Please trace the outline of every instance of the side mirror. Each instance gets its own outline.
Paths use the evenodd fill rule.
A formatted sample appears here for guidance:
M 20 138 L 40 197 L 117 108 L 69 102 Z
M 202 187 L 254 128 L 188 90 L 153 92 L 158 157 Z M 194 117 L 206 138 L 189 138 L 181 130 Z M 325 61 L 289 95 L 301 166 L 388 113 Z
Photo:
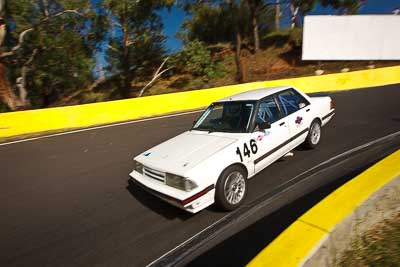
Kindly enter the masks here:
M 271 128 L 271 124 L 268 122 L 263 122 L 259 124 L 258 123 L 258 128 L 261 130 L 269 129 Z

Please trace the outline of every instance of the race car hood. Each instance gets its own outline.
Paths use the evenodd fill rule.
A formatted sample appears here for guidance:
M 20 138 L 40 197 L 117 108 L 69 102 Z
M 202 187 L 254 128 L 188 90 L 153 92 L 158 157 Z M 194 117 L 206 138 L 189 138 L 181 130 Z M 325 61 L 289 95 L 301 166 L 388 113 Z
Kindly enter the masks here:
M 152 148 L 138 156 L 134 159 L 149 167 L 161 171 L 182 175 L 189 170 L 204 160 L 236 141 L 237 139 L 230 137 L 226 137 L 218 136 L 214 134 L 202 131 L 188 131 L 164 142 Z

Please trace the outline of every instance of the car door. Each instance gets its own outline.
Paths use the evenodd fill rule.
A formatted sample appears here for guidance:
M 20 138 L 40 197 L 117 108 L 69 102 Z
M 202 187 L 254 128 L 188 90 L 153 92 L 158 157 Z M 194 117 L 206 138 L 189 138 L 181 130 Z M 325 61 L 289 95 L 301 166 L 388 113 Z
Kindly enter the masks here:
M 254 160 L 254 164 L 255 174 L 281 157 L 284 152 L 285 142 L 290 138 L 290 134 L 288 124 L 282 113 L 274 96 L 269 96 L 260 101 L 256 112 L 255 123 L 256 127 L 252 134 L 252 139 L 256 142 L 258 149 L 257 157 Z M 271 128 L 263 130 L 258 129 L 257 125 L 265 122 L 270 123 Z
M 292 88 L 278 93 L 276 97 L 280 107 L 286 119 L 289 128 L 291 141 L 290 142 L 290 147 L 293 148 L 297 146 L 302 143 L 305 139 L 308 133 L 308 128 L 311 123 L 311 111 L 310 113 L 311 106 L 308 100 Z

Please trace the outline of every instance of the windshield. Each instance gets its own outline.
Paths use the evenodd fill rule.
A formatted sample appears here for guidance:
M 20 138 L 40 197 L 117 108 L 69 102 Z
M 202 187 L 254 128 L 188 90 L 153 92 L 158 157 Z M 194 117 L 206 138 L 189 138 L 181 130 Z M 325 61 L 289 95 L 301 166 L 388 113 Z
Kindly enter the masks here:
M 197 122 L 192 129 L 195 130 L 200 130 L 212 132 L 246 132 L 249 126 L 251 116 L 254 110 L 255 102 L 243 101 L 237 101 L 235 102 L 220 102 L 214 103 L 210 106 L 207 109 L 201 116 Z

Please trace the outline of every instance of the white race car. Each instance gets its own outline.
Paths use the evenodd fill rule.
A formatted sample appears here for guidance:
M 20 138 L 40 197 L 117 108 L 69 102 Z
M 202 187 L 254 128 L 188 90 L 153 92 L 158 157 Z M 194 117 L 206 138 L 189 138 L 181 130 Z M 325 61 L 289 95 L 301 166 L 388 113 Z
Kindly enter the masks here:
M 321 137 L 321 129 L 332 117 L 335 111 L 331 98 L 327 96 L 321 97 L 310 97 L 293 87 L 286 86 L 253 90 L 225 98 L 211 104 L 189 130 L 150 149 L 134 158 L 135 169 L 130 173 L 132 180 L 151 193 L 166 201 L 191 213 L 195 213 L 215 203 L 223 210 L 232 210 L 243 204 L 247 191 L 247 180 L 298 146 L 302 144 L 310 148 L 317 146 Z

